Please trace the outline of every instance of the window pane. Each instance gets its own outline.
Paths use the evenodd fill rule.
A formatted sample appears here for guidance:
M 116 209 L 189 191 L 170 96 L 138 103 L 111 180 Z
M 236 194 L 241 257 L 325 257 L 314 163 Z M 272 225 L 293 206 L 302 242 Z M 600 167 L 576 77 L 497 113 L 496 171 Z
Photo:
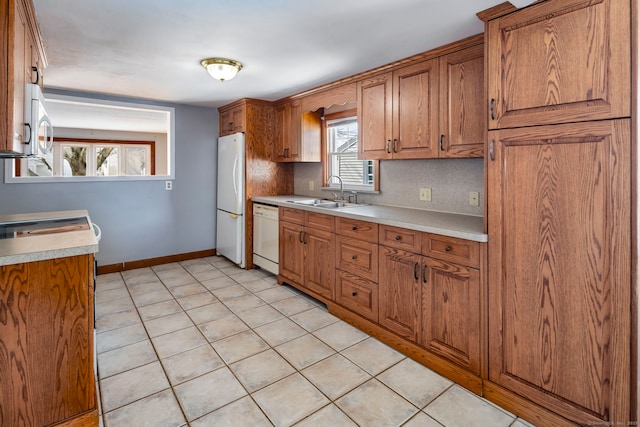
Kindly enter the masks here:
M 125 175 L 147 175 L 148 151 L 148 147 L 125 147 Z
M 372 186 L 374 182 L 373 175 L 373 161 L 361 160 L 357 159 L 358 149 L 358 134 L 357 119 L 354 117 L 334 120 L 327 123 L 327 132 L 329 156 L 329 175 L 337 175 L 341 177 L 344 185 L 367 185 Z
M 86 176 L 87 156 L 87 146 L 67 146 L 62 146 L 63 160 L 63 176 Z
M 119 176 L 119 166 L 118 147 L 96 147 L 96 176 Z

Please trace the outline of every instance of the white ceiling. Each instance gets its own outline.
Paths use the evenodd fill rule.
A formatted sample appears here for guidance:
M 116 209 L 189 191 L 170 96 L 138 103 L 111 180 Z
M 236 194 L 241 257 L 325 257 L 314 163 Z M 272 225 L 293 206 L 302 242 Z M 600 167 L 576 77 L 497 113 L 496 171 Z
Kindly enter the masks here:
M 499 3 L 503 0 L 233 0 L 55 0 L 33 0 L 49 61 L 45 74 L 45 87 L 102 93 L 213 107 L 217 107 L 243 97 L 273 100 L 404 58 L 483 31 L 483 24 L 474 14 Z M 214 56 L 227 57 L 242 62 L 244 67 L 235 79 L 221 83 L 211 78 L 200 64 L 201 59 Z

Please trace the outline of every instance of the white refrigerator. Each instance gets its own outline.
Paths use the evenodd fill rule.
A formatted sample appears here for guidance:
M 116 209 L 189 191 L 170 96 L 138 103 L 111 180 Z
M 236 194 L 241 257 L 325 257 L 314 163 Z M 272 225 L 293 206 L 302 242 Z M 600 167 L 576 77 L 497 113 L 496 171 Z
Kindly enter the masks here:
M 241 267 L 245 267 L 244 245 L 245 233 L 244 199 L 245 191 L 245 144 L 243 132 L 218 138 L 217 181 L 217 209 L 216 232 L 216 251 L 218 255 L 222 255 Z

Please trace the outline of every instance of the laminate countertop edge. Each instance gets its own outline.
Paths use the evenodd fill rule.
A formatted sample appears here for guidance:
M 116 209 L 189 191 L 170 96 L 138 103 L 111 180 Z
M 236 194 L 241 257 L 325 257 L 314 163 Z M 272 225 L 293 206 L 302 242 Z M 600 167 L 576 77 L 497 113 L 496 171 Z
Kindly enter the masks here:
M 484 221 L 482 216 L 477 216 L 384 205 L 360 205 L 330 209 L 295 203 L 295 201 L 314 199 L 308 196 L 286 195 L 282 196 L 266 196 L 254 197 L 250 199 L 255 203 L 261 203 L 275 206 L 292 208 L 376 223 L 462 239 L 479 242 L 488 242 L 488 235 L 483 232 Z
M 0 223 L 37 220 L 86 217 L 90 227 L 88 230 L 76 230 L 57 233 L 15 238 L 0 239 L 0 266 L 74 256 L 90 254 L 98 252 L 99 246 L 88 212 L 84 210 L 65 211 L 4 215 L 0 215 Z

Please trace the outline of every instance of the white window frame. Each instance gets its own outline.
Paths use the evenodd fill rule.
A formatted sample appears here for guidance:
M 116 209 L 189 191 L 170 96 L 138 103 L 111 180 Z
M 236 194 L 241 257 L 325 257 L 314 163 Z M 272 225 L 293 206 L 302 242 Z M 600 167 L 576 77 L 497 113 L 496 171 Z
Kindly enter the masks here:
M 5 183 L 35 183 L 58 182 L 113 181 L 132 181 L 151 180 L 162 181 L 175 179 L 175 108 L 169 107 L 107 100 L 52 94 L 45 94 L 46 101 L 77 104 L 81 105 L 106 107 L 121 110 L 140 110 L 144 112 L 151 112 L 162 113 L 166 115 L 167 135 L 167 173 L 160 175 L 135 175 L 99 176 L 95 175 L 81 176 L 27 176 L 15 177 L 15 159 L 5 159 Z M 54 129 L 54 142 L 55 140 L 55 127 Z

